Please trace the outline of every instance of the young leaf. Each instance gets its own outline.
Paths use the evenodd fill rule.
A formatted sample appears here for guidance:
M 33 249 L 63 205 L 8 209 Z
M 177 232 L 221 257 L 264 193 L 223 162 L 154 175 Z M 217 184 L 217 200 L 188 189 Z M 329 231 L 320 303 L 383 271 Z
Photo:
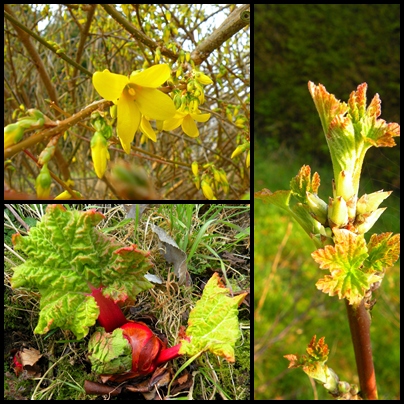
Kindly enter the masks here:
M 70 330 L 80 339 L 87 335 L 89 327 L 94 324 L 99 314 L 99 309 L 93 296 L 90 296 L 91 287 L 102 288 L 102 294 L 116 302 L 123 302 L 129 297 L 133 298 L 142 291 L 151 288 L 151 284 L 143 276 L 152 266 L 147 258 L 149 253 L 138 250 L 135 245 L 127 247 L 101 233 L 94 227 L 105 217 L 94 209 L 84 212 L 68 211 L 61 205 L 49 205 L 41 221 L 23 238 L 19 233 L 13 236 L 14 247 L 28 254 L 27 261 L 14 269 L 14 273 L 11 282 L 13 288 L 24 286 L 38 289 L 42 296 L 40 304 L 41 311 L 35 333 L 43 334 L 57 327 Z
M 180 354 L 187 354 L 192 356 L 205 351 L 209 351 L 216 355 L 222 356 L 231 362 L 235 362 L 234 350 L 234 346 L 240 335 L 240 333 L 237 316 L 238 312 L 237 308 L 247 294 L 241 294 L 232 298 L 226 296 L 229 290 L 223 286 L 217 273 L 215 273 L 208 282 L 205 287 L 201 299 L 196 303 L 195 308 L 191 311 L 188 322 L 189 326 L 186 331 L 189 341 L 185 340 L 181 341 Z
M 368 256 L 368 250 L 363 235 L 357 235 L 345 229 L 337 229 L 333 229 L 335 236 L 335 247 L 329 245 L 312 253 L 312 257 L 319 264 L 321 269 L 330 269 L 331 276 L 327 275 L 316 283 L 317 288 L 332 296 L 338 294 L 339 298 L 347 298 L 352 305 L 358 305 L 363 298 L 365 293 L 369 288 L 371 284 L 381 279 L 373 268 L 364 266 L 364 263 Z

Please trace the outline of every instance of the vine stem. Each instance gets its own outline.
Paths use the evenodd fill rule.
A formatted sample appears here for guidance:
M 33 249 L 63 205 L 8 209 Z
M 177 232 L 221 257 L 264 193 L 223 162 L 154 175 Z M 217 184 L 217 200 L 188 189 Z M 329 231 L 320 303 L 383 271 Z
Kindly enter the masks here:
M 369 400 L 378 400 L 375 372 L 373 362 L 370 335 L 370 328 L 371 320 L 370 315 L 366 309 L 363 299 L 357 308 L 354 308 L 346 299 L 346 304 L 348 317 L 355 355 L 362 398 Z

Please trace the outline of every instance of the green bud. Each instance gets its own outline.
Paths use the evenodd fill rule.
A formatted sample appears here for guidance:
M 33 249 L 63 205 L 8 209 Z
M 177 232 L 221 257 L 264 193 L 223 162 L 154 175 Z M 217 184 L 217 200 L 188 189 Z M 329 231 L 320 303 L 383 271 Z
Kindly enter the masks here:
M 339 392 L 343 393 L 347 393 L 349 392 L 351 387 L 349 383 L 345 381 L 339 381 L 338 384 L 338 388 Z
M 340 227 L 345 226 L 348 222 L 348 210 L 347 205 L 345 201 L 341 196 L 337 196 L 335 199 L 329 198 L 328 211 L 328 215 L 329 223 L 331 227 L 337 226 Z
M 345 200 L 346 201 L 348 201 L 355 193 L 353 186 L 352 175 L 353 174 L 346 170 L 344 170 L 340 172 L 338 177 L 336 181 L 336 195 L 342 196 Z
M 16 123 L 14 124 L 10 124 L 5 127 L 4 128 L 4 147 L 5 149 L 17 143 L 22 139 L 24 134 L 24 129 L 18 124 L 20 123 Z
M 307 203 L 315 219 L 319 221 L 321 224 L 325 224 L 327 217 L 328 206 L 326 202 L 325 202 L 315 194 L 306 191 Z
M 50 173 L 48 169 L 47 164 L 44 164 L 39 174 L 36 179 L 36 184 L 37 196 L 40 198 L 48 198 L 50 194 L 51 178 Z

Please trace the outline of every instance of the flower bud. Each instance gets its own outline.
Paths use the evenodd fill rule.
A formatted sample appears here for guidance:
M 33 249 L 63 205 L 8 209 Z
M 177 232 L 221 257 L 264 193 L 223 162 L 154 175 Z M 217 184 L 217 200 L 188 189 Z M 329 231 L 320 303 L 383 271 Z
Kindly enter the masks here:
M 239 155 L 250 148 L 250 143 L 248 142 L 238 146 L 237 147 L 233 152 L 231 156 L 231 158 L 233 158 Z
M 96 173 L 99 178 L 102 178 L 105 172 L 107 165 L 107 160 L 110 158 L 106 140 L 103 135 L 99 132 L 95 132 L 95 133 L 91 141 L 91 150 L 94 167 Z
M 325 224 L 327 217 L 328 206 L 326 202 L 325 202 L 315 194 L 306 191 L 307 203 L 315 219 L 319 221 L 321 224 Z
M 200 83 L 204 85 L 212 84 L 213 82 L 208 76 L 200 72 L 194 72 L 196 80 Z
M 66 190 L 65 190 L 54 198 L 54 200 L 64 200 L 71 199 L 72 197 L 72 195 Z M 77 191 L 73 191 L 77 198 L 82 198 L 82 195 Z
M 250 166 L 250 150 L 248 150 L 246 158 L 246 167 L 249 168 Z
M 345 201 L 341 196 L 337 196 L 335 199 L 329 198 L 328 212 L 328 216 L 329 222 L 331 227 L 337 226 L 340 227 L 345 226 L 348 222 L 348 210 L 347 205 Z
M 24 133 L 24 129 L 17 123 L 13 124 L 10 124 L 5 127 L 4 128 L 4 147 L 5 149 L 12 146 L 20 141 L 23 137 Z
M 213 190 L 207 181 L 203 180 L 202 179 L 201 184 L 202 191 L 205 197 L 210 200 L 214 200 L 218 199 L 214 196 Z
M 47 164 L 44 164 L 37 178 L 36 179 L 36 184 L 37 196 L 40 198 L 48 198 L 50 194 L 51 178 L 50 173 L 48 169 Z
M 199 162 L 196 161 L 192 162 L 191 168 L 194 175 L 197 176 L 198 174 L 198 163 Z
M 384 192 L 382 190 L 369 194 L 370 195 L 364 194 L 358 201 L 356 207 L 356 214 L 363 215 L 361 214 L 370 213 L 376 210 L 385 198 L 386 199 L 393 191 L 388 191 Z

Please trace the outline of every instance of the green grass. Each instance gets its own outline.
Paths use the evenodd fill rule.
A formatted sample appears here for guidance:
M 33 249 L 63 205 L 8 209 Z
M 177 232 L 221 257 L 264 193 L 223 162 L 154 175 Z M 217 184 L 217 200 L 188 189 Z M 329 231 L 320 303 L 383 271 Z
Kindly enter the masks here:
M 254 265 L 254 325 L 254 399 L 308 400 L 333 398 L 319 385 L 312 384 L 307 376 L 299 369 L 287 369 L 288 362 L 283 356 L 287 354 L 303 354 L 313 335 L 323 336 L 330 349 L 328 364 L 339 376 L 341 380 L 358 383 L 354 356 L 344 302 L 335 297 L 329 297 L 316 289 L 315 283 L 326 272 L 319 269 L 309 254 L 315 250 L 313 243 L 300 226 L 287 216 L 285 211 L 257 200 L 254 207 Z M 400 394 L 399 367 L 400 350 L 399 343 L 399 262 L 388 270 L 381 287 L 375 295 L 378 301 L 374 308 L 371 330 L 379 398 L 386 399 L 398 399 Z M 290 180 L 305 162 L 295 161 L 294 156 L 286 153 L 269 156 L 263 150 L 256 152 L 255 169 L 255 191 L 265 187 L 273 190 L 288 189 Z M 384 231 L 399 232 L 399 199 L 393 198 L 382 206 L 390 205 L 378 224 L 370 233 Z M 311 167 L 319 172 L 322 179 L 319 195 L 325 199 L 332 175 L 331 171 L 318 167 Z M 369 194 L 379 189 L 371 186 L 373 181 L 365 179 L 362 187 Z

